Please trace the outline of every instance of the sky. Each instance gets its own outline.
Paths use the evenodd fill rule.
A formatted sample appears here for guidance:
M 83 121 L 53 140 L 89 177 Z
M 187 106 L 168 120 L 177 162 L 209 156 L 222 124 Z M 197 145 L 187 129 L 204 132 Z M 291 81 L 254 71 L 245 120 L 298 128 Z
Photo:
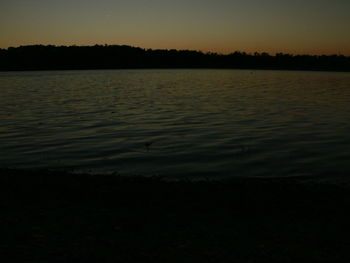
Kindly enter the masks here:
M 70 45 L 84 45 L 105 44 L 130 45 L 144 48 L 163 49 L 186 49 L 216 52 L 225 54 L 236 51 L 255 52 L 306 54 L 339 54 L 350 55 L 350 0 L 12 0 L 0 0 L 0 48 L 15 46 L 37 44 Z

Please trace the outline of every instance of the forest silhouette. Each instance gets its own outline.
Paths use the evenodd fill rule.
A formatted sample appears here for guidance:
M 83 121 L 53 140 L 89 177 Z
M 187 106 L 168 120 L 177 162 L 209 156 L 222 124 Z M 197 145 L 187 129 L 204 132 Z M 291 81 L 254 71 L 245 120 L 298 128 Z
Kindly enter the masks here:
M 230 54 L 204 53 L 200 51 L 186 50 L 146 49 L 123 45 L 68 46 L 40 45 L 31 45 L 29 46 L 10 47 L 6 49 L 0 49 L 0 70 L 4 71 L 21 70 L 61 70 L 84 69 L 134 69 L 141 68 L 145 69 L 150 68 L 213 68 L 236 69 L 266 69 L 299 70 L 342 71 L 350 71 L 350 57 L 342 55 L 295 55 L 280 53 L 273 55 L 266 53 L 260 53 L 256 52 L 252 54 L 238 51 Z

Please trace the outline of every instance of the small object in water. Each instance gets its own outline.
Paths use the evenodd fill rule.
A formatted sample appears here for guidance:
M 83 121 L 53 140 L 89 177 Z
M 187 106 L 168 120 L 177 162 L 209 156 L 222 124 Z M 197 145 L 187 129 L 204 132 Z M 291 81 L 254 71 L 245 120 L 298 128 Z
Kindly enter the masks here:
M 153 143 L 154 142 L 152 142 L 147 142 L 144 144 L 147 150 L 148 152 L 150 147 Z

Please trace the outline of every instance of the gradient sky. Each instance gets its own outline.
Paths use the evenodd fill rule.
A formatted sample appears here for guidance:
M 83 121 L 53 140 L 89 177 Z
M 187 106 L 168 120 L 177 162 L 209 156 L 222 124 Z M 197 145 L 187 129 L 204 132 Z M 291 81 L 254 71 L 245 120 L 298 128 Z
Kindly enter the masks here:
M 34 0 L 0 0 L 0 48 L 30 44 L 81 45 L 106 44 L 124 44 L 146 48 L 189 49 L 227 53 L 238 50 L 248 52 L 265 51 L 273 54 L 277 52 L 320 54 L 340 54 L 350 55 L 350 0 L 170 0 Z

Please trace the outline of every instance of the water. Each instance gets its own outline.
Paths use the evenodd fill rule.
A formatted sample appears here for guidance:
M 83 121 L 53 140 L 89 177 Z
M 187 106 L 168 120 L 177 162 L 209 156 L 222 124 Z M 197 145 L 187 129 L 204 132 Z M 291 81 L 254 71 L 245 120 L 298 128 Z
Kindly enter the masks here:
M 82 172 L 103 173 L 115 172 L 124 175 L 157 175 L 172 178 L 212 178 L 216 179 L 239 176 L 284 177 L 296 176 L 320 179 L 346 179 L 350 174 L 350 73 L 226 70 L 100 70 L 93 71 L 17 72 L 0 72 L 0 167 L 64 169 Z

